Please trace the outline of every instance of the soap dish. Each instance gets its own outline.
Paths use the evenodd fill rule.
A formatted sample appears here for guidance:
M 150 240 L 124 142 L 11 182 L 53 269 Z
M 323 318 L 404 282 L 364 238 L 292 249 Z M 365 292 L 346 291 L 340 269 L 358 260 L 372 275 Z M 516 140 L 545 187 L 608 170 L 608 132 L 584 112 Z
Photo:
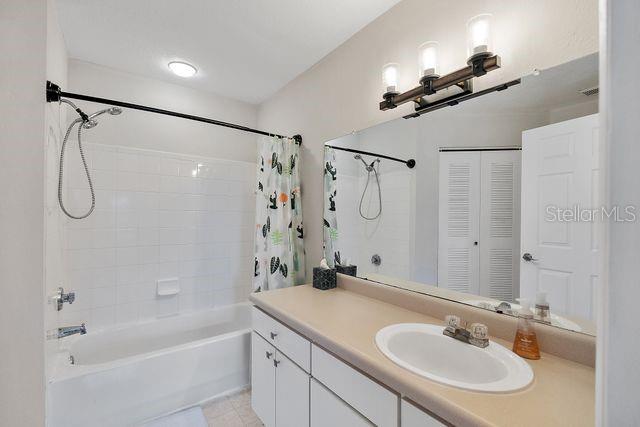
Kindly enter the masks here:
M 180 292 L 179 279 L 177 278 L 170 278 L 166 279 L 162 279 L 157 281 L 157 296 L 166 296 L 175 295 Z

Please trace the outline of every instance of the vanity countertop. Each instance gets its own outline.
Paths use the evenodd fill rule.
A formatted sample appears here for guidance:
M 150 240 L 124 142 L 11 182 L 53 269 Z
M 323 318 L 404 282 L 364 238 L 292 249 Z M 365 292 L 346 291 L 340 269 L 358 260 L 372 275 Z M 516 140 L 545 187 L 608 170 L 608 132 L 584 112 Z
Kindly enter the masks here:
M 593 426 L 595 417 L 595 370 L 591 367 L 544 353 L 539 361 L 527 360 L 535 374 L 534 382 L 527 388 L 516 393 L 496 394 L 472 392 L 443 385 L 416 375 L 396 365 L 377 349 L 374 339 L 378 330 L 389 325 L 399 323 L 421 323 L 444 324 L 441 320 L 339 288 L 323 291 L 305 285 L 254 294 L 249 297 L 254 304 L 316 343 L 385 385 L 457 426 L 550 426 L 554 425 L 573 426 Z M 511 343 L 497 338 L 491 340 L 511 349 Z

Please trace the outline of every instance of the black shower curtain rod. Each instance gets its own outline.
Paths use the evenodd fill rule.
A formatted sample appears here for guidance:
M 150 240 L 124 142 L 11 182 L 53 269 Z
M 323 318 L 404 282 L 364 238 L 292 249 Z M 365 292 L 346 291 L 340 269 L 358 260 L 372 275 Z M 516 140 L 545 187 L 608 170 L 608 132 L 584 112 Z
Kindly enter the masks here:
M 345 151 L 360 154 L 368 155 L 386 159 L 406 164 L 407 168 L 415 168 L 416 162 L 414 159 L 404 160 L 376 153 L 359 150 L 329 145 L 324 146 L 337 150 Z
M 186 119 L 215 125 L 267 136 L 282 138 L 290 138 L 285 136 L 255 129 L 240 125 L 198 116 L 131 103 L 91 96 L 66 92 L 62 91 L 59 86 L 47 80 L 46 89 L 46 102 L 59 102 L 61 98 L 67 98 L 116 106 L 125 108 L 138 110 Z M 294 135 L 292 138 L 297 144 L 302 144 L 302 135 Z

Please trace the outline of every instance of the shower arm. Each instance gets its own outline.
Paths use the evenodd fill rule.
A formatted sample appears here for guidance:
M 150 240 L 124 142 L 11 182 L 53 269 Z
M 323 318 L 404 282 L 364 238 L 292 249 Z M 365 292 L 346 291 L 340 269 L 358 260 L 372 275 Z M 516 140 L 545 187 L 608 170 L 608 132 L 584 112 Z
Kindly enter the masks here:
M 290 138 L 285 136 L 273 133 L 263 131 L 232 123 L 217 120 L 168 110 L 152 107 L 109 99 L 80 94 L 71 93 L 62 91 L 59 86 L 47 80 L 46 87 L 46 102 L 59 102 L 66 101 L 61 98 L 68 98 L 132 109 L 170 116 L 206 123 L 252 133 L 280 138 Z M 291 137 L 298 145 L 302 145 L 302 136 L 298 134 Z M 76 110 L 84 120 L 81 110 L 77 109 Z
M 407 167 L 411 169 L 416 166 L 416 160 L 412 159 L 405 160 L 376 153 L 359 150 L 341 147 L 329 145 L 324 145 L 335 150 L 339 150 L 354 153 L 368 155 L 377 157 L 406 164 Z

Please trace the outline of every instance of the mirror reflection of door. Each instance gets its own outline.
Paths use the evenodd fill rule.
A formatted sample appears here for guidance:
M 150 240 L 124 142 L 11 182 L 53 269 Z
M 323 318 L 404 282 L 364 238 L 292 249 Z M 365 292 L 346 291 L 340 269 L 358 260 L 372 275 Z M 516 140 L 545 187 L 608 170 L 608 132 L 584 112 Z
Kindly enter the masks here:
M 600 206 L 599 190 L 598 139 L 598 118 L 595 114 L 530 130 L 523 132 L 522 163 L 522 217 L 521 292 L 524 297 L 533 298 L 539 291 L 546 292 L 551 306 L 557 312 L 588 319 L 594 319 L 594 297 L 599 275 L 600 258 L 598 221 L 590 221 L 588 216 L 579 221 L 571 217 L 580 209 L 594 209 Z
M 438 286 L 455 291 L 474 294 L 504 301 L 512 301 L 519 296 L 520 170 L 520 151 L 516 149 L 454 149 L 444 150 L 440 152 L 439 187 L 439 219 Z

